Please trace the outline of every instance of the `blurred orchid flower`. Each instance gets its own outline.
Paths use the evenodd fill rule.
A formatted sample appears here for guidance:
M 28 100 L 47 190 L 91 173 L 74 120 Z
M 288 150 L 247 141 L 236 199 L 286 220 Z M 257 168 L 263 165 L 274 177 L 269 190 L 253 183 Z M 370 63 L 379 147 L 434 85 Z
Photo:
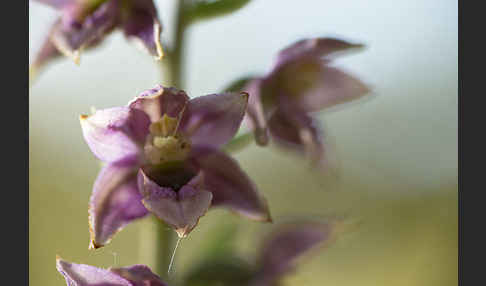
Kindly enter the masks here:
M 359 44 L 354 44 L 337 39 L 329 38 L 313 38 L 299 41 L 279 52 L 276 63 L 270 73 L 263 77 L 250 79 L 242 89 L 250 94 L 249 104 L 245 121 L 254 129 L 256 142 L 260 145 L 267 145 L 269 135 L 280 145 L 305 153 L 316 163 L 322 166 L 325 162 L 322 138 L 322 131 L 317 120 L 311 113 L 359 98 L 369 92 L 369 88 L 358 79 L 330 65 L 332 59 L 336 54 L 363 47 Z
M 168 286 L 164 282 L 145 265 L 135 265 L 119 268 L 105 269 L 83 264 L 77 264 L 68 262 L 58 257 L 56 259 L 56 268 L 64 277 L 68 286 L 150 286 Z
M 90 202 L 89 217 L 91 240 L 90 248 L 97 248 L 105 245 L 116 232 L 132 220 L 145 216 L 149 211 L 175 229 L 180 237 L 185 237 L 197 224 L 200 217 L 204 215 L 210 206 L 222 206 L 251 219 L 262 221 L 271 221 L 266 201 L 258 193 L 256 186 L 235 161 L 219 148 L 230 140 L 238 130 L 244 115 L 248 98 L 247 93 L 228 93 L 208 95 L 190 99 L 184 91 L 159 86 L 143 92 L 126 106 L 98 110 L 91 116 L 81 115 L 80 119 L 84 138 L 93 153 L 102 161 L 107 163 L 95 181 Z
M 161 25 L 158 19 L 156 9 L 152 0 L 34 0 L 50 6 L 61 11 L 61 17 L 53 24 L 48 37 L 38 53 L 31 67 L 35 70 L 46 62 L 63 54 L 78 64 L 81 51 L 86 48 L 90 48 L 99 44 L 105 36 L 116 28 L 120 27 L 128 38 L 136 40 L 152 55 L 157 59 L 162 59 L 163 53 L 160 41 Z
M 188 273 L 185 280 L 184 286 L 197 286 L 202 285 L 209 286 L 224 285 L 247 286 L 276 286 L 284 276 L 295 269 L 305 256 L 327 246 L 332 243 L 343 229 L 340 221 L 318 222 L 304 220 L 292 223 L 283 224 L 273 231 L 270 234 L 263 242 L 258 251 L 259 254 L 254 264 L 249 263 L 243 259 L 227 251 L 220 255 L 214 254 L 215 258 L 209 261 L 205 261 L 196 268 Z

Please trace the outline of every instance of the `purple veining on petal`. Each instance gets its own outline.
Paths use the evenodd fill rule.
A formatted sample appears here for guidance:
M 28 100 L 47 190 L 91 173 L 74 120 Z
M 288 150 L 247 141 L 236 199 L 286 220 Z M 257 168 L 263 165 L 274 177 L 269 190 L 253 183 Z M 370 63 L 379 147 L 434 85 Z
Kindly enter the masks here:
M 68 286 L 167 286 L 167 284 L 162 281 L 159 276 L 153 273 L 147 266 L 139 264 L 120 268 L 106 269 L 84 264 L 77 264 L 68 262 L 58 257 L 56 259 L 56 268 L 64 277 Z
M 191 138 L 192 145 L 203 145 L 220 146 L 228 142 L 237 132 L 243 119 L 248 101 L 248 93 L 224 93 L 220 94 L 214 94 L 197 97 L 189 101 L 183 113 L 178 130 Z
M 158 217 L 172 227 L 178 233 L 179 237 L 185 237 L 197 225 L 199 218 L 205 214 L 211 205 L 212 194 L 202 189 L 196 187 L 198 185 L 191 182 L 183 186 L 176 192 L 172 189 L 167 187 L 162 187 L 153 181 L 140 170 L 138 175 L 139 177 L 139 187 L 143 197 L 142 201 L 146 208 L 148 209 Z
M 156 85 L 155 87 L 144 91 L 134 99 L 127 104 L 130 108 L 144 111 L 150 118 L 152 122 L 159 120 L 166 113 L 168 116 L 178 118 L 180 114 L 189 100 L 189 98 L 185 92 L 171 87 L 164 87 L 161 85 Z
M 212 205 L 217 206 L 222 206 L 227 208 L 251 219 L 262 221 L 271 221 L 270 215 L 266 201 L 259 193 L 257 187 L 240 167 L 236 161 L 221 151 L 209 147 L 197 146 L 192 151 L 190 161 L 201 169 L 204 179 L 204 189 L 210 191 L 213 195 Z
M 116 107 L 96 111 L 93 115 L 87 116 L 81 116 L 80 120 L 84 138 L 93 153 L 101 160 L 107 162 L 113 162 L 121 160 L 126 157 L 143 156 L 143 145 L 146 137 L 149 131 L 150 120 L 144 112 L 126 107 Z
M 138 166 L 122 166 L 115 164 L 109 164 L 101 170 L 93 186 L 93 192 L 90 200 L 89 219 L 91 238 L 90 248 L 98 248 L 103 246 L 108 243 L 113 235 L 126 225 L 134 220 L 145 216 L 148 212 L 141 202 L 142 197 L 138 190 L 137 181 L 137 172 Z
M 147 265 L 138 264 L 134 265 L 125 267 L 110 269 L 110 271 L 130 281 L 135 286 L 167 286 L 167 284 L 161 281 L 159 276 L 153 273 Z

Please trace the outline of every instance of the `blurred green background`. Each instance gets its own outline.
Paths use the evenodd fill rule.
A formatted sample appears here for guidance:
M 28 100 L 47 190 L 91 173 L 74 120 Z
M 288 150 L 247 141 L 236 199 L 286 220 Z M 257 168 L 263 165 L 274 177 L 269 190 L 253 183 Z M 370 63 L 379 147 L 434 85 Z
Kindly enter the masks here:
M 235 156 L 267 198 L 275 221 L 298 217 L 316 218 L 339 215 L 355 218 L 362 222 L 359 228 L 342 236 L 337 242 L 308 259 L 284 282 L 289 285 L 457 285 L 457 279 L 457 35 L 457 1 L 430 0 L 312 1 L 255 0 L 233 15 L 201 23 L 189 29 L 186 66 L 187 91 L 191 97 L 217 92 L 234 79 L 247 74 L 267 72 L 273 62 L 275 53 L 286 45 L 304 37 L 337 36 L 364 43 L 369 47 L 361 53 L 337 60 L 335 64 L 360 77 L 374 88 L 369 100 L 326 111 L 320 115 L 335 168 L 332 172 L 323 174 L 310 169 L 306 161 L 275 147 L 268 149 L 252 146 Z M 31 285 L 64 285 L 63 277 L 55 270 L 55 254 L 71 261 L 104 267 L 151 263 L 149 258 L 151 219 L 144 219 L 130 225 L 117 235 L 107 247 L 94 251 L 88 250 L 89 237 L 87 213 L 88 199 L 100 165 L 82 139 L 77 115 L 89 112 L 91 105 L 100 108 L 123 105 L 140 92 L 161 82 L 158 68 L 151 58 L 126 41 L 120 32 L 114 32 L 98 50 L 83 54 L 79 68 L 67 59 L 52 64 L 30 90 L 29 135 L 29 275 Z M 250 222 L 222 209 L 214 209 L 202 218 L 199 225 L 182 244 L 176 255 L 174 274 L 179 276 L 200 260 L 204 251 L 200 246 L 217 234 L 219 223 L 234 223 L 239 225 L 237 251 L 250 258 L 256 255 L 262 237 L 272 225 Z M 54 10 L 32 2 L 29 11 L 29 48 L 31 60 L 57 15 Z M 163 37 L 170 43 L 173 1 L 156 1 L 164 27 Z

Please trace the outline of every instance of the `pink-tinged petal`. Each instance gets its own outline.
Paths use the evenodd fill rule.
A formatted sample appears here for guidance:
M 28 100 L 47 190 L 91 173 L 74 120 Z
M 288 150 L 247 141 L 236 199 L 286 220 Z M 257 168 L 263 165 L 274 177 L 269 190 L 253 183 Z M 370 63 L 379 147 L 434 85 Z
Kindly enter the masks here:
M 189 98 L 185 92 L 171 87 L 164 87 L 160 85 L 156 85 L 154 88 L 146 90 L 139 95 L 128 104 L 129 108 L 141 110 L 148 114 L 152 122 L 159 120 L 166 113 L 168 116 L 178 118 L 184 108 L 189 100 Z
M 271 234 L 265 241 L 261 248 L 261 256 L 259 260 L 259 264 L 261 268 L 251 286 L 267 286 L 274 285 L 285 274 L 294 269 L 296 263 L 300 257 L 306 254 L 310 254 L 312 250 L 320 246 L 326 245 L 334 239 L 333 232 L 333 225 L 330 223 L 298 222 L 300 223 L 287 224 L 282 226 Z
M 55 59 L 60 58 L 61 55 L 57 49 L 53 44 L 50 39 L 46 39 L 40 49 L 37 53 L 32 63 L 29 68 L 29 75 L 31 79 L 35 79 L 38 74 L 45 66 L 48 63 Z
M 357 78 L 338 69 L 327 66 L 323 66 L 319 72 L 319 78 L 311 88 L 302 94 L 298 105 L 303 109 L 310 112 L 317 111 L 360 98 L 370 92 L 370 89 L 361 81 Z
M 149 267 L 144 265 L 139 264 L 126 267 L 110 269 L 111 272 L 115 273 L 131 282 L 133 286 L 167 286 L 167 284 L 160 280 L 160 277 L 152 272 Z
M 286 104 L 297 107 L 308 112 L 318 111 L 333 106 L 360 98 L 369 92 L 369 88 L 358 79 L 335 68 L 329 66 L 324 62 L 315 58 L 302 58 L 297 61 L 293 61 L 281 66 L 270 75 L 265 81 L 262 87 L 265 91 L 266 100 L 271 100 L 275 102 L 287 101 Z
M 322 138 L 322 131 L 318 121 L 302 111 L 284 111 L 279 108 L 271 117 L 268 122 L 268 127 L 273 140 L 274 139 L 276 143 L 284 147 L 289 148 L 308 156 L 311 161 L 315 164 L 324 167 L 326 163 L 324 151 L 324 144 Z
M 60 52 L 66 56 L 71 58 L 75 63 L 79 64 L 80 54 L 81 50 L 90 46 L 97 44 L 103 36 L 112 31 L 117 23 L 118 9 L 118 1 L 111 0 L 104 3 L 93 12 L 87 16 L 80 23 L 80 19 L 85 12 L 83 7 L 76 5 L 72 5 L 67 7 L 62 19 L 54 24 L 50 37 L 52 42 Z
M 291 61 L 303 56 L 308 57 L 321 57 L 328 58 L 342 52 L 356 51 L 364 47 L 362 44 L 351 43 L 346 41 L 334 38 L 315 38 L 311 39 L 307 39 L 301 40 L 280 51 L 277 57 L 276 66 L 279 66 L 289 61 Z
M 204 189 L 210 191 L 213 196 L 212 205 L 225 207 L 237 213 L 254 220 L 270 222 L 271 218 L 266 201 L 259 193 L 256 186 L 246 174 L 239 166 L 237 162 L 223 152 L 209 147 L 196 146 L 192 151 L 191 157 L 190 161 L 202 171 L 204 180 Z
M 266 117 L 263 106 L 261 100 L 261 94 L 260 90 L 262 81 L 261 79 L 252 79 L 243 89 L 243 91 L 248 92 L 249 95 L 248 106 L 244 120 L 250 127 L 254 130 L 255 140 L 258 145 L 264 146 L 268 144 L 268 135 Z
M 95 267 L 90 265 L 70 263 L 58 257 L 56 259 L 56 268 L 64 277 L 68 286 L 168 286 L 164 282 L 145 265 L 134 265 L 122 268 L 106 269 Z
M 160 36 L 162 28 L 157 16 L 156 9 L 152 0 L 138 0 L 129 2 L 130 7 L 128 9 L 127 15 L 124 20 L 123 27 L 126 36 L 132 38 L 137 39 L 149 53 L 159 60 L 163 57 L 163 52 L 160 40 Z
M 146 215 L 148 212 L 141 202 L 142 197 L 138 190 L 137 179 L 137 174 L 138 166 L 121 166 L 117 164 L 109 164 L 101 170 L 93 186 L 93 192 L 90 201 L 89 216 L 89 220 L 91 239 L 90 248 L 98 248 L 103 246 L 110 242 L 112 236 L 119 231 L 126 225 L 131 222 Z
M 96 111 L 94 114 L 89 116 L 85 115 L 80 116 L 80 121 L 84 138 L 93 153 L 101 160 L 107 162 L 113 162 L 121 160 L 128 157 L 141 157 L 143 154 L 143 147 L 144 141 L 149 131 L 150 119 L 144 112 L 126 107 L 116 107 Z
M 179 126 L 179 130 L 191 138 L 192 145 L 203 145 L 220 146 L 226 144 L 237 132 L 244 116 L 248 101 L 248 94 L 244 92 L 240 93 L 230 93 L 214 94 L 197 97 L 189 101 L 183 113 Z
M 159 218 L 175 229 L 180 238 L 188 235 L 197 224 L 199 220 L 207 211 L 211 205 L 212 195 L 211 193 L 200 188 L 198 180 L 201 178 L 195 176 L 194 180 L 183 186 L 176 192 L 172 188 L 159 186 L 156 182 L 152 181 L 141 169 L 139 173 L 139 187 L 143 197 L 142 201 L 146 208 L 156 215 Z
M 111 270 L 95 267 L 90 265 L 70 263 L 58 257 L 56 259 L 56 267 L 59 272 L 63 275 L 66 281 L 67 286 L 134 286 L 129 281 L 117 274 L 110 271 Z

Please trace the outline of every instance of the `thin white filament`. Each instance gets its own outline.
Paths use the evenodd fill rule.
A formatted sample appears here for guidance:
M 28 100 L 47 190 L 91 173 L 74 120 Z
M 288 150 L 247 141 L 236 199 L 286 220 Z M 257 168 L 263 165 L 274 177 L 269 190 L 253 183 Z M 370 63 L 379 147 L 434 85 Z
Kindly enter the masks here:
M 169 275 L 173 264 L 175 255 L 178 248 L 179 244 L 182 239 L 182 237 L 179 237 L 177 241 L 173 252 L 171 257 L 167 272 L 168 274 Z

